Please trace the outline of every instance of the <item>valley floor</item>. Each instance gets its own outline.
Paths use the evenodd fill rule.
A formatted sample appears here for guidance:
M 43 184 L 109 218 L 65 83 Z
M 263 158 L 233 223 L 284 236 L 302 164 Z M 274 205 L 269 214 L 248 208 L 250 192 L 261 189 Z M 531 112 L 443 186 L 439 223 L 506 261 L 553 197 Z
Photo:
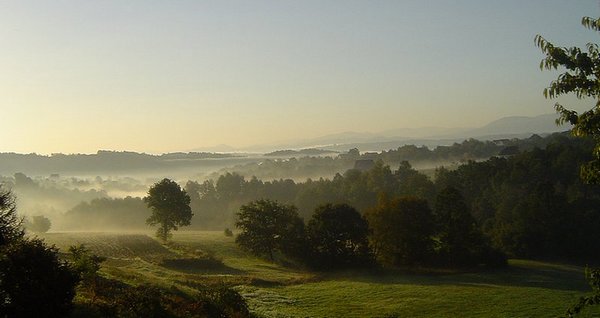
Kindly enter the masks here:
M 47 233 L 42 235 L 46 242 L 66 251 L 70 245 L 84 244 L 97 254 L 109 257 L 102 267 L 102 274 L 131 284 L 152 283 L 167 287 L 174 286 L 193 293 L 191 286 L 221 284 L 232 286 L 245 298 L 253 312 L 262 317 L 554 317 L 564 314 L 567 308 L 590 290 L 584 279 L 583 268 L 578 266 L 525 260 L 510 260 L 508 269 L 477 272 L 445 273 L 410 273 L 406 271 L 358 271 L 321 274 L 282 267 L 248 255 L 236 246 L 233 237 L 228 237 L 219 231 L 181 231 L 174 234 L 172 244 L 164 245 L 152 238 L 150 233 Z M 600 317 L 600 307 L 585 313 L 581 317 Z

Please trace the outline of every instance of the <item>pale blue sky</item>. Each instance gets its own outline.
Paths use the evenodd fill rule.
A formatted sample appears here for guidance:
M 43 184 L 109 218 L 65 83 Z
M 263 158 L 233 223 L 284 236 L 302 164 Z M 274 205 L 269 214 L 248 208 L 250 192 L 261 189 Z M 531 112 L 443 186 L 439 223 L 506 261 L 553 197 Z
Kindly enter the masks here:
M 155 152 L 185 150 L 224 143 L 239 147 L 292 139 L 308 138 L 345 131 L 378 131 L 406 127 L 475 127 L 504 116 L 552 113 L 553 101 L 544 100 L 541 91 L 558 73 L 540 71 L 538 65 L 542 55 L 532 42 L 536 33 L 561 46 L 581 45 L 598 39 L 599 35 L 580 26 L 581 16 L 599 16 L 600 3 L 592 0 L 462 1 L 166 1 L 0 1 L 0 151 L 51 153 L 56 152 L 94 152 L 99 149 L 129 150 Z

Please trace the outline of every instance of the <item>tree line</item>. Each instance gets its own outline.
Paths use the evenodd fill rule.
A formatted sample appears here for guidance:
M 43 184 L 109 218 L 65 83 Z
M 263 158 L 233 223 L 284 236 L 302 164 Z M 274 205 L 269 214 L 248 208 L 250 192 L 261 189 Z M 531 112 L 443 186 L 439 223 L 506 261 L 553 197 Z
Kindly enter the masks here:
M 449 187 L 455 189 L 464 200 L 464 210 L 468 210 L 478 231 L 497 249 L 512 257 L 588 259 L 598 257 L 596 252 L 587 248 L 587 242 L 596 241 L 600 238 L 596 230 L 600 224 L 600 189 L 597 185 L 585 184 L 579 177 L 579 166 L 590 159 L 593 139 L 576 139 L 564 134 L 556 134 L 549 137 L 548 145 L 543 149 L 537 148 L 510 156 L 494 157 L 484 161 L 470 161 L 453 170 L 438 168 L 433 179 L 416 170 L 407 162 L 400 163 L 395 170 L 379 160 L 369 171 L 349 170 L 330 179 L 308 180 L 299 184 L 289 179 L 263 181 L 254 177 L 249 179 L 234 173 L 226 173 L 214 181 L 209 180 L 202 183 L 191 181 L 185 185 L 193 212 L 192 227 L 216 226 L 235 222 L 235 213 L 246 203 L 261 199 L 267 199 L 295 207 L 300 218 L 310 220 L 316 208 L 328 203 L 349 205 L 365 216 L 382 202 L 379 198 L 386 197 L 390 202 L 407 197 L 423 200 L 423 206 L 435 209 L 438 196 Z M 459 204 L 448 199 L 447 205 Z M 434 217 L 428 217 L 433 223 Z
M 380 160 L 389 165 L 397 165 L 404 161 L 408 161 L 414 164 L 441 165 L 466 163 L 470 160 L 484 160 L 494 156 L 513 155 L 520 152 L 532 150 L 536 147 L 543 148 L 554 140 L 552 136 L 544 138 L 538 135 L 533 135 L 529 138 L 519 139 L 515 138 L 490 141 L 481 141 L 472 138 L 446 146 L 442 145 L 432 148 L 426 146 L 406 145 L 378 153 L 362 153 L 356 148 L 351 149 L 347 152 L 329 156 L 322 155 L 317 156 L 308 152 L 279 151 L 274 153 L 284 156 L 286 154 L 292 158 L 269 158 L 256 162 L 241 164 L 231 168 L 226 168 L 210 176 L 216 180 L 220 175 L 228 172 L 248 176 L 255 176 L 260 179 L 267 180 L 286 178 L 301 180 L 322 176 L 331 177 L 338 173 L 342 173 L 347 170 L 353 168 L 356 160 Z M 265 157 L 271 157 L 267 153 Z

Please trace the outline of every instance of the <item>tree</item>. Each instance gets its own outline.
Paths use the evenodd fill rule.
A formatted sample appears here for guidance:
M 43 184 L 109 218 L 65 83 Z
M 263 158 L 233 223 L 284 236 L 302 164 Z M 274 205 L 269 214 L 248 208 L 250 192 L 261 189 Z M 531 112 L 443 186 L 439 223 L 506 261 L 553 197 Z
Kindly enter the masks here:
M 567 310 L 567 317 L 571 318 L 576 316 L 578 314 L 585 308 L 589 306 L 596 305 L 600 305 L 600 269 L 594 269 L 586 268 L 585 275 L 592 289 L 593 294 L 585 297 L 581 297 L 577 303 Z
M 275 201 L 260 199 L 241 206 L 237 216 L 236 227 L 242 231 L 236 238 L 236 243 L 244 249 L 249 251 L 256 255 L 263 257 L 268 257 L 272 262 L 275 258 L 275 253 L 279 252 L 285 255 L 292 256 L 296 256 L 302 248 L 304 237 L 304 224 L 302 220 L 298 215 L 296 207 L 292 205 L 284 205 Z
M 572 134 L 576 136 L 590 136 L 594 139 L 596 144 L 593 153 L 593 159 L 581 167 L 581 177 L 589 183 L 600 183 L 600 51 L 598 45 L 594 43 L 588 43 L 585 50 L 577 47 L 557 47 L 538 34 L 535 38 L 535 43 L 546 56 L 540 63 L 540 69 L 555 70 L 560 67 L 567 69 L 565 73 L 560 74 L 556 80 L 551 82 L 549 87 L 544 90 L 544 97 L 552 99 L 567 94 L 573 93 L 579 99 L 590 97 L 596 100 L 595 105 L 582 113 L 569 109 L 558 103 L 555 104 L 555 109 L 560 116 L 557 120 L 557 124 L 569 123 L 573 125 Z M 589 29 L 600 32 L 600 19 L 584 17 L 581 22 L 583 26 Z
M 4 298 L 0 304 L 0 316 L 5 317 L 60 317 L 66 315 L 71 308 L 73 298 L 75 294 L 75 287 L 79 280 L 78 276 L 71 268 L 68 263 L 59 259 L 57 248 L 46 246 L 42 240 L 36 239 L 22 239 L 6 246 L 0 253 L 0 295 L 4 294 Z
M 16 215 L 16 207 L 14 198 L 11 193 L 0 188 L 0 317 L 57 317 L 64 316 L 70 310 L 78 278 L 76 274 L 67 263 L 59 259 L 57 248 L 46 246 L 42 240 L 25 238 L 20 219 Z
M 413 197 L 406 197 L 390 200 L 381 196 L 378 205 L 367 213 L 367 219 L 371 228 L 370 242 L 378 259 L 384 264 L 393 265 L 413 265 L 427 262 L 433 254 L 433 246 L 434 225 L 432 212 L 429 208 L 426 200 Z
M 357 210 L 346 204 L 326 204 L 317 207 L 314 214 L 307 226 L 307 236 L 312 252 L 311 263 L 319 268 L 328 269 L 333 269 L 343 267 L 359 266 L 368 264 L 370 259 L 370 252 L 368 244 L 368 225 L 366 221 Z
M 25 228 L 28 230 L 38 233 L 44 233 L 48 231 L 50 229 L 51 225 L 51 221 L 46 217 L 42 215 L 37 215 L 32 217 L 30 221 L 26 219 L 25 222 Z
M 21 226 L 22 220 L 17 217 L 15 199 L 11 192 L 5 190 L 0 187 L 0 247 L 20 239 L 24 236 L 24 232 Z
M 505 256 L 501 253 L 491 248 L 491 245 L 477 225 L 475 219 L 471 214 L 469 208 L 460 192 L 456 189 L 452 187 L 447 187 L 437 195 L 435 203 L 435 214 L 438 242 L 438 254 L 442 261 L 447 264 L 453 266 L 470 266 L 484 264 L 491 266 L 502 266 L 506 264 Z
M 171 230 L 177 230 L 179 226 L 184 226 L 189 225 L 193 214 L 190 207 L 190 198 L 184 190 L 174 181 L 165 178 L 161 181 L 156 183 L 149 189 L 148 194 L 144 199 L 148 207 L 152 210 L 152 214 L 145 222 L 150 225 L 159 225 L 156 234 L 161 240 L 166 241 L 170 236 Z

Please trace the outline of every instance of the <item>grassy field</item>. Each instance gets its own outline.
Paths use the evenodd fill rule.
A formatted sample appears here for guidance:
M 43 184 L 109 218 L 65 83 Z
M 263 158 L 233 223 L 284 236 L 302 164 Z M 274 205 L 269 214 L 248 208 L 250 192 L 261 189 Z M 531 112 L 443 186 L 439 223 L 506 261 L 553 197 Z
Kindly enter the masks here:
M 42 238 L 63 250 L 74 244 L 84 244 L 97 254 L 108 257 L 101 270 L 104 275 L 134 284 L 149 282 L 168 287 L 174 285 L 184 290 L 195 284 L 209 285 L 222 283 L 233 286 L 245 297 L 253 312 L 264 317 L 554 317 L 564 314 L 566 308 L 589 290 L 583 276 L 583 268 L 578 266 L 511 259 L 508 269 L 481 272 L 436 274 L 410 273 L 403 271 L 367 271 L 321 274 L 281 267 L 251 256 L 238 249 L 232 237 L 227 237 L 221 232 L 182 231 L 174 235 L 172 244 L 163 245 L 144 233 L 130 234 L 100 233 L 47 233 Z M 587 312 L 581 317 L 600 317 L 600 307 L 591 312 Z

